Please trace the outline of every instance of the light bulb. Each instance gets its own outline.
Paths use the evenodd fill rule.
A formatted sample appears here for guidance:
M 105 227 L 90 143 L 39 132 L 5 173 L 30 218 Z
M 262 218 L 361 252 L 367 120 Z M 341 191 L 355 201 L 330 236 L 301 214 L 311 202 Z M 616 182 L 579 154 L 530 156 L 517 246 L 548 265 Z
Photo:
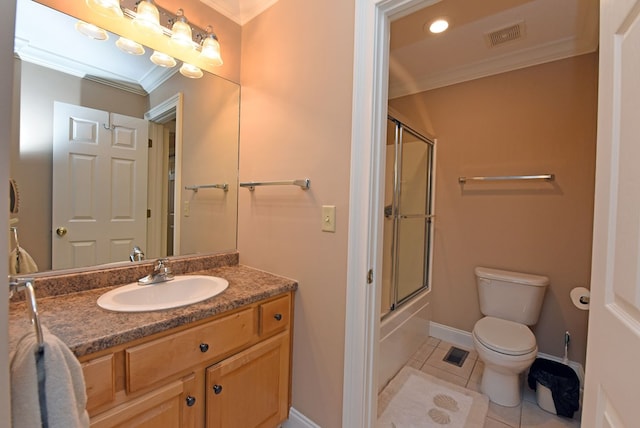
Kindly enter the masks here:
M 93 24 L 88 23 L 83 21 L 78 21 L 75 25 L 75 29 L 82 34 L 88 37 L 93 39 L 102 41 L 103 40 L 107 40 L 108 36 L 107 32 L 103 29 Z
M 449 24 L 445 19 L 439 19 L 430 24 L 429 28 L 430 32 L 434 33 L 435 34 L 443 32 L 448 28 Z
M 130 54 L 135 55 L 141 55 L 145 53 L 144 47 L 140 44 L 129 39 L 123 38 L 125 37 L 120 37 L 116 42 L 116 46 L 123 51 Z
M 210 33 L 202 42 L 202 49 L 200 54 L 200 58 L 207 63 L 212 66 L 219 66 L 223 64 L 221 57 L 220 49 L 220 45 L 215 35 Z
M 197 79 L 195 78 L 200 78 L 204 75 L 200 68 L 197 67 L 191 64 L 185 63 L 184 62 L 180 69 L 180 73 L 184 76 L 190 78 Z
M 179 9 L 177 13 L 177 18 L 172 27 L 172 35 L 170 41 L 171 44 L 184 48 L 195 48 L 195 46 L 192 37 L 192 32 L 191 28 L 187 22 L 187 20 L 183 13 L 182 9 Z
M 159 66 L 170 68 L 176 66 L 176 60 L 172 57 L 162 52 L 154 51 L 150 58 L 153 63 Z
M 133 20 L 133 24 L 141 28 L 157 34 L 162 34 L 162 28 L 159 22 L 159 12 L 152 0 L 143 0 L 138 3 L 136 11 L 136 16 Z
M 124 16 L 118 0 L 86 0 L 86 3 L 91 9 L 104 16 L 116 18 L 120 18 Z

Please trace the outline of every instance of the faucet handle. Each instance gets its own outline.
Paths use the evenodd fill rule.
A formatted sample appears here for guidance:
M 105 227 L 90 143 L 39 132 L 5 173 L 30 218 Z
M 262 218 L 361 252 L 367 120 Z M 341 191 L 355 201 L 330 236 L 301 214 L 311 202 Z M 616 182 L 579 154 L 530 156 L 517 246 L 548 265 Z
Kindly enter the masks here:
M 157 265 L 154 270 L 157 272 L 163 273 L 167 274 L 171 272 L 171 270 L 167 265 L 170 259 L 166 258 L 160 258 L 158 259 L 157 260 Z

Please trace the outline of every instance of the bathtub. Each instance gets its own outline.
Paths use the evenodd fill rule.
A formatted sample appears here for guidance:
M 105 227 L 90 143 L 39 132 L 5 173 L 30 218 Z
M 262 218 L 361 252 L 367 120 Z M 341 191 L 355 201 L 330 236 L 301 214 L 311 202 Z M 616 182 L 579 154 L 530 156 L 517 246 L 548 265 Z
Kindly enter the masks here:
M 430 294 L 429 289 L 421 292 L 383 319 L 380 324 L 380 340 L 378 366 L 378 393 L 409 360 L 411 356 L 415 353 L 429 336 L 429 328 L 430 310 L 429 306 Z

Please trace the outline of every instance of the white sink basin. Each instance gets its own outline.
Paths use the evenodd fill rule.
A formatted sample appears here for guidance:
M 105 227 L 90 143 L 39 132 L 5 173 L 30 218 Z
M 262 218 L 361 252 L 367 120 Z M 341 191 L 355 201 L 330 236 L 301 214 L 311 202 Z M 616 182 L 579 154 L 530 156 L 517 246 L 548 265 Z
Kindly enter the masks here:
M 100 296 L 97 301 L 98 305 L 104 309 L 121 312 L 139 312 L 160 310 L 184 306 L 202 301 L 217 295 L 228 287 L 228 281 L 218 277 L 198 275 L 179 275 L 170 281 L 147 285 L 139 285 L 138 282 L 125 285 L 107 292 Z

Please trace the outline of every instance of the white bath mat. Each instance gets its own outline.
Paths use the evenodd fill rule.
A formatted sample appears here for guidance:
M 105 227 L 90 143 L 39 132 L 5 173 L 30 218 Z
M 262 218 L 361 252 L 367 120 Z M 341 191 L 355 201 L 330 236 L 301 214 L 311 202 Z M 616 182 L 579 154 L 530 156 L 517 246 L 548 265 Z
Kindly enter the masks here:
M 383 390 L 379 398 L 379 403 L 377 428 L 483 428 L 488 409 L 488 398 L 481 394 L 452 384 L 410 367 L 404 367 Z

